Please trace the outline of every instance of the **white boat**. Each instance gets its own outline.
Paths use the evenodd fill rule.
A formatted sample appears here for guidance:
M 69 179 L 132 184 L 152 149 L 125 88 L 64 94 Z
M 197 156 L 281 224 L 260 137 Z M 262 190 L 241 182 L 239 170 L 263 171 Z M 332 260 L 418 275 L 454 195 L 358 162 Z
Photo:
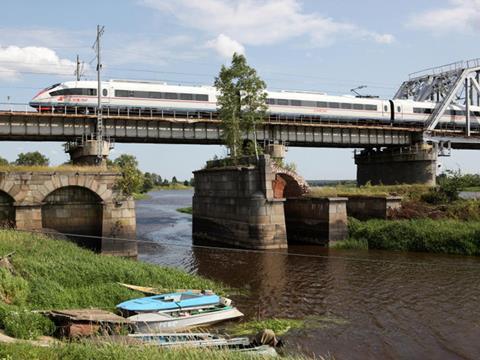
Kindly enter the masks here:
M 127 318 L 131 323 L 137 333 L 155 333 L 169 331 L 180 331 L 197 327 L 208 326 L 223 321 L 241 317 L 244 315 L 238 309 L 230 306 L 221 306 L 223 307 L 209 308 L 192 311 L 165 313 L 161 312 L 153 313 L 141 313 Z

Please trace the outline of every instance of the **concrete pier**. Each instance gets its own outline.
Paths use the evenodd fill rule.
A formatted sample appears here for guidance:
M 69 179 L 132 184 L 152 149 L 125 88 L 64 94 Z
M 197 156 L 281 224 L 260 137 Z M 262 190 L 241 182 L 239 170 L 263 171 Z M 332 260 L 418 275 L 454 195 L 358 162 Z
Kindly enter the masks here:
M 63 233 L 81 235 L 75 240 L 104 254 L 133 257 L 137 256 L 137 245 L 135 241 L 117 241 L 107 238 L 125 238 L 134 239 L 136 230 L 135 205 L 132 199 L 122 197 L 115 188 L 116 181 L 120 175 L 113 172 L 77 172 L 73 171 L 59 172 L 42 171 L 38 172 L 21 171 L 17 172 L 0 172 L 0 223 L 21 230 L 53 230 Z M 103 239 L 95 238 L 88 238 L 89 235 L 108 237 Z
M 380 150 L 367 149 L 355 155 L 355 162 L 357 166 L 357 185 L 363 185 L 369 183 L 373 185 L 416 184 L 422 184 L 434 186 L 436 182 L 437 152 L 435 148 L 429 145 L 419 145 L 403 148 L 388 148 Z

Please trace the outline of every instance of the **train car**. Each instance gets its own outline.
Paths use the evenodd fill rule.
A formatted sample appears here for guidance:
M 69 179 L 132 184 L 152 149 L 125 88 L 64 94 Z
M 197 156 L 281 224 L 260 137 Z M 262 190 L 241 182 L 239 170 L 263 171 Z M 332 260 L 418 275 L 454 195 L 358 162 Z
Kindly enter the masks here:
M 266 91 L 269 116 L 279 120 L 296 120 L 361 122 L 362 121 L 394 125 L 423 126 L 436 106 L 436 102 L 416 102 L 409 100 L 388 100 L 349 96 L 334 96 L 316 92 L 284 91 Z M 187 86 L 148 81 L 128 80 L 110 80 L 102 83 L 101 89 L 102 105 L 106 111 L 120 114 L 140 112 L 155 114 L 176 114 L 180 116 L 215 117 L 217 110 L 217 90 L 210 86 Z M 95 110 L 97 103 L 97 81 L 72 81 L 53 85 L 39 92 L 29 104 L 40 111 L 54 111 L 88 113 Z M 450 105 L 440 120 L 441 125 L 452 127 L 465 126 L 465 107 L 460 105 Z M 480 107 L 471 106 L 472 127 L 479 127 Z

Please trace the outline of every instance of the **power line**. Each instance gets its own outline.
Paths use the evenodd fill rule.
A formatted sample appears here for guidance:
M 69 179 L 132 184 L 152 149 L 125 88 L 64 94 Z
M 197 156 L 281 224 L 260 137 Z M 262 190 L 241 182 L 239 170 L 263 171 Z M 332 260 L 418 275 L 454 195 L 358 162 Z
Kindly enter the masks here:
M 62 235 L 68 237 L 99 239 L 99 240 L 103 239 L 122 242 L 132 242 L 163 247 L 167 246 L 183 248 L 194 248 L 219 251 L 227 251 L 241 253 L 251 253 L 272 255 L 288 257 L 287 256 L 317 259 L 324 259 L 343 260 L 363 262 L 387 264 L 405 266 L 434 266 L 442 268 L 454 268 L 459 269 L 458 265 L 441 264 L 429 262 L 415 262 L 383 260 L 345 256 L 309 254 L 299 253 L 283 252 L 275 250 L 260 250 L 210 246 L 206 245 L 184 244 L 165 242 L 159 243 L 154 241 L 139 239 L 117 238 L 92 235 L 87 235 L 44 230 L 20 230 L 16 229 L 16 231 L 47 235 Z M 480 269 L 480 265 L 462 264 L 461 268 L 470 269 Z

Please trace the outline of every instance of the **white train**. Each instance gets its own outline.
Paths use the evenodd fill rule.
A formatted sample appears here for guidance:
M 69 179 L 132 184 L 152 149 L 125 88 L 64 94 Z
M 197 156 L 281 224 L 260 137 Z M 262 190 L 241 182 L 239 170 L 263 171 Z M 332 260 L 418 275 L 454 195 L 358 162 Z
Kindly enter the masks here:
M 267 91 L 268 97 L 269 114 L 271 118 L 319 121 L 325 120 L 344 121 L 365 121 L 394 124 L 424 125 L 435 106 L 436 102 L 416 102 L 409 100 L 387 100 L 348 96 L 332 96 L 322 93 L 282 91 Z M 128 113 L 174 114 L 179 116 L 200 117 L 215 117 L 217 109 L 216 100 L 217 90 L 210 86 L 186 86 L 147 81 L 125 80 L 110 80 L 102 83 L 102 104 L 104 112 L 121 114 Z M 53 85 L 41 91 L 31 100 L 30 105 L 40 111 L 50 111 L 87 112 L 94 111 L 97 104 L 97 81 L 73 81 Z M 443 125 L 457 127 L 465 126 L 465 106 L 453 105 L 448 108 L 440 121 Z M 480 119 L 480 107 L 471 106 L 471 119 L 472 127 L 479 127 Z

